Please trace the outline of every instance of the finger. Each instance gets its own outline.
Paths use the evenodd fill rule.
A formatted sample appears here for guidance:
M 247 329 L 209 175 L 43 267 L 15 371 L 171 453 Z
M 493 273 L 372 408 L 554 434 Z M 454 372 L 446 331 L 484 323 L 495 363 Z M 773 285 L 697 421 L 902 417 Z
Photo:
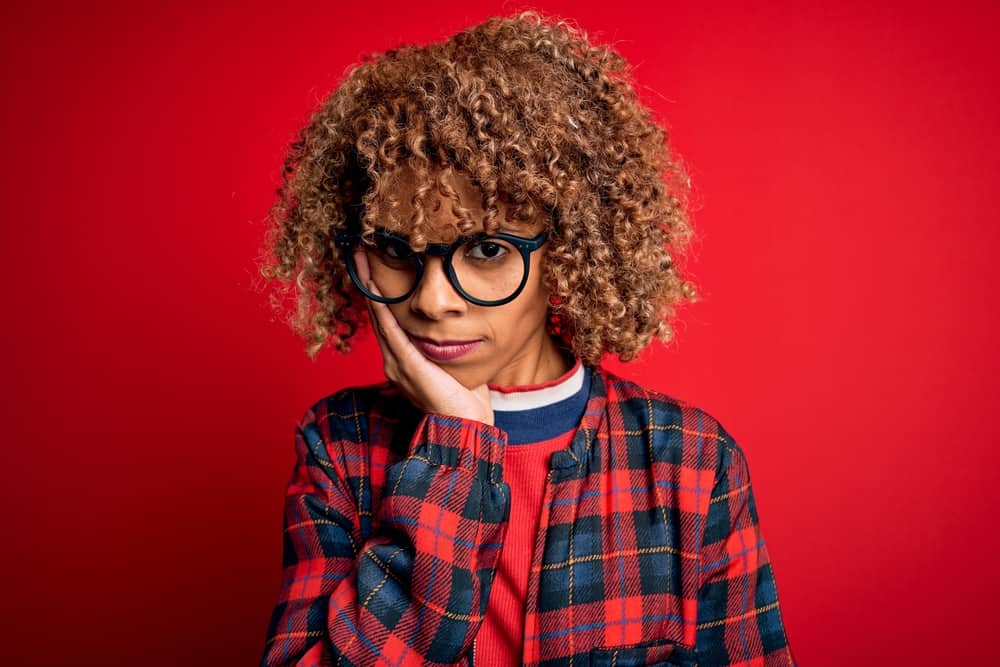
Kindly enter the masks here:
M 372 279 L 366 253 L 361 248 L 356 248 L 354 254 L 355 267 L 359 278 L 369 291 L 379 296 L 381 296 Z M 385 334 L 381 319 L 375 311 L 376 307 L 385 305 L 367 298 L 370 320 L 379 335 L 384 337 Z
M 396 365 L 396 361 L 388 345 L 380 319 L 374 307 L 385 305 L 366 298 L 366 304 L 368 311 L 369 319 L 375 334 L 376 340 L 381 350 L 388 371 Z M 380 295 L 377 289 L 373 287 L 373 281 L 371 280 L 370 269 L 367 259 L 367 254 L 362 248 L 355 248 L 353 256 L 356 272 L 361 282 L 372 292 Z
M 375 333 L 375 336 L 381 350 L 384 358 L 387 363 L 395 363 L 394 356 L 385 338 L 385 334 L 379 316 L 376 312 L 376 306 L 385 306 L 366 298 L 369 316 L 369 320 Z M 368 285 L 373 284 L 369 281 Z
M 376 338 L 382 352 L 385 376 L 402 390 L 403 394 L 415 405 L 421 409 L 425 409 L 425 405 L 414 390 L 409 376 L 390 342 L 390 335 L 387 329 L 395 331 L 402 331 L 391 311 L 386 304 L 369 299 L 368 306 L 370 319 L 376 332 Z M 366 284 L 366 288 L 377 296 L 382 296 L 373 281 L 369 280 Z
M 375 333 L 380 346 L 385 346 L 384 335 L 381 324 L 374 310 L 373 304 L 370 300 L 367 305 L 369 317 L 369 320 Z
M 412 348 L 412 352 L 420 353 L 412 345 L 392 313 L 387 304 L 375 301 L 369 300 L 369 306 L 374 315 L 384 341 L 388 346 L 394 357 L 407 357 L 412 353 L 406 348 Z M 369 280 L 366 287 L 375 295 L 382 296 L 373 281 Z
M 361 247 L 355 247 L 353 258 L 354 256 L 355 267 L 362 284 L 366 285 L 371 278 L 370 269 L 367 258 L 367 254 Z
M 370 291 L 381 296 L 377 289 L 373 287 L 373 282 L 371 278 L 370 269 L 367 259 L 367 254 L 362 248 L 356 248 L 354 252 L 354 261 L 357 274 L 361 282 Z M 366 298 L 369 314 L 369 319 L 379 336 L 383 336 L 384 332 L 379 318 L 374 309 L 376 305 L 383 305 Z
M 411 384 L 419 367 L 414 364 L 428 363 L 407 338 L 388 305 L 377 301 L 369 300 L 369 312 L 377 330 L 377 337 L 383 357 L 385 374 L 388 378 L 401 385 L 408 396 L 415 396 Z M 373 281 L 369 280 L 366 286 L 375 296 L 382 296 Z M 419 399 L 414 401 L 419 406 L 423 406 Z

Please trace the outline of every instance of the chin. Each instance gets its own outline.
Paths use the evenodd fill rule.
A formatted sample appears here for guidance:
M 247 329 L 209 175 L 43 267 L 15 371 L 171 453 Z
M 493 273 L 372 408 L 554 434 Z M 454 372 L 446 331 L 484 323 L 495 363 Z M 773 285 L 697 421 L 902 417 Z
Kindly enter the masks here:
M 446 366 L 439 366 L 467 389 L 473 389 L 488 382 L 489 378 L 485 376 L 482 369 L 464 368 L 450 368 Z

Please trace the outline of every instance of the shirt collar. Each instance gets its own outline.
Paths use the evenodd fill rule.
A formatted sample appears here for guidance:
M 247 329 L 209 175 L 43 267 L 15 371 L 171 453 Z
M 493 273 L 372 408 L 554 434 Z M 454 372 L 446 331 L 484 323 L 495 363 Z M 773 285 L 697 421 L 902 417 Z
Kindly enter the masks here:
M 575 363 L 568 371 L 558 378 L 544 383 L 506 387 L 490 384 L 490 398 L 492 407 L 496 411 L 521 411 L 539 408 L 550 405 L 574 396 L 583 386 L 585 369 L 578 357 Z

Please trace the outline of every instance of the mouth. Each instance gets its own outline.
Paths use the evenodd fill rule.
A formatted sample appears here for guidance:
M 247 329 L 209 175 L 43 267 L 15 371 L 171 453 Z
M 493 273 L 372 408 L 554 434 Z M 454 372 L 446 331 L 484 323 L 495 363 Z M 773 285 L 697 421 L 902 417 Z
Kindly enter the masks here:
M 415 346 L 427 357 L 435 361 L 449 361 L 463 356 L 478 348 L 483 340 L 447 340 L 439 341 L 414 335 L 407 332 L 407 335 Z

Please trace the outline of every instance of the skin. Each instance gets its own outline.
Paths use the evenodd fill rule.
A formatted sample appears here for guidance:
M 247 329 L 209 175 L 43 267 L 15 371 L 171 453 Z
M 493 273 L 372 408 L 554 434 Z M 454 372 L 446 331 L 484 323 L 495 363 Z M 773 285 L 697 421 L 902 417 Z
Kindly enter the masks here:
M 386 377 L 397 385 L 412 403 L 424 410 L 494 424 L 488 385 L 512 386 L 541 383 L 556 379 L 569 370 L 571 364 L 545 329 L 550 290 L 543 285 L 545 247 L 531 254 L 528 282 L 521 293 L 509 303 L 493 307 L 480 306 L 467 302 L 449 283 L 441 257 L 427 256 L 424 276 L 409 299 L 393 305 L 368 300 L 369 313 L 380 346 Z M 430 359 L 411 341 L 413 335 L 440 340 L 482 340 L 478 348 L 460 358 L 442 362 Z M 449 200 L 440 197 L 440 206 L 432 206 L 428 214 L 431 229 L 426 230 L 427 242 L 450 242 L 460 234 Z M 475 220 L 483 217 L 480 194 L 464 175 L 454 172 L 448 182 L 459 193 L 463 205 L 471 210 Z M 409 220 L 413 186 L 412 173 L 405 167 L 399 167 L 400 219 Z M 500 230 L 528 238 L 545 228 L 540 220 L 528 225 L 505 220 Z M 359 276 L 374 293 L 381 294 L 371 280 L 365 252 L 354 251 Z M 500 203 L 501 215 L 506 208 Z

